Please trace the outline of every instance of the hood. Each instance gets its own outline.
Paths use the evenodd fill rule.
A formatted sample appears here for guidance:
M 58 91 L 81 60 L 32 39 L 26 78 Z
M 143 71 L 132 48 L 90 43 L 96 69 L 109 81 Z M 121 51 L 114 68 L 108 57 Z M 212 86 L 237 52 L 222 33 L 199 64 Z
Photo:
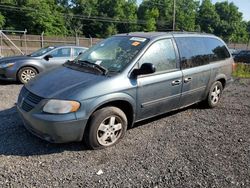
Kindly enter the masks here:
M 84 90 L 89 87 L 104 80 L 108 79 L 108 77 L 102 75 L 98 75 L 75 70 L 65 67 L 60 67 L 40 74 L 30 81 L 26 86 L 27 89 L 31 92 L 41 97 L 46 98 L 69 99 L 74 98 L 78 98 L 77 96 L 79 92 L 77 91 L 82 90 Z
M 18 61 L 27 60 L 37 59 L 38 58 L 27 56 L 11 56 L 9 57 L 5 57 L 0 59 L 0 64 L 5 63 L 13 63 Z

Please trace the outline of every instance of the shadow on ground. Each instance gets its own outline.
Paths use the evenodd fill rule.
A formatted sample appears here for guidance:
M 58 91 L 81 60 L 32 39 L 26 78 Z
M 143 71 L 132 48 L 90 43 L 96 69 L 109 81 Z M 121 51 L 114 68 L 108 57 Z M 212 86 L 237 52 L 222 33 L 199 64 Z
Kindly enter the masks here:
M 0 85 L 22 85 L 22 84 L 16 81 L 10 81 L 0 80 Z
M 81 142 L 77 143 L 57 144 L 53 144 L 43 140 L 33 135 L 24 128 L 22 121 L 18 114 L 15 105 L 12 108 L 0 111 L 0 144 L 0 155 L 14 155 L 21 156 L 42 155 L 46 154 L 59 153 L 65 151 L 78 151 L 87 150 L 86 146 Z M 176 114 L 186 110 L 189 108 L 204 108 L 201 106 L 196 104 L 189 107 L 178 110 L 164 114 L 136 123 L 132 129 L 138 127 L 142 126 L 146 124 L 151 123 L 160 119 L 168 117 Z
M 52 144 L 42 140 L 34 136 L 25 129 L 21 120 L 17 112 L 16 107 L 12 107 L 12 108 L 0 111 L 0 155 L 14 155 L 21 156 L 42 155 L 46 154 L 59 153 L 65 151 L 78 151 L 87 150 L 83 143 L 56 144 Z

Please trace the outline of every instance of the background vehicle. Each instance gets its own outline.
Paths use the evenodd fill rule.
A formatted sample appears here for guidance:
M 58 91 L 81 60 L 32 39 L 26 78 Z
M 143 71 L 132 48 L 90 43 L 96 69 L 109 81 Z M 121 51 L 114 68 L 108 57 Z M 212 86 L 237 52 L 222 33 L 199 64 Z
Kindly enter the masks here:
M 4 80 L 8 80 L 19 81 L 23 83 L 27 83 L 30 79 L 34 77 L 39 73 L 44 71 L 61 65 L 68 60 L 72 60 L 77 57 L 79 53 L 83 52 L 88 48 L 76 46 L 51 46 L 49 47 L 43 48 L 36 51 L 29 55 L 25 56 L 17 56 L 1 58 L 0 61 L 0 79 Z
M 36 135 L 48 141 L 58 143 L 85 140 L 90 147 L 95 149 L 108 147 L 117 143 L 125 134 L 127 127 L 131 127 L 136 122 L 193 104 L 202 101 L 209 107 L 215 107 L 219 102 L 224 88 L 231 80 L 232 66 L 233 60 L 224 42 L 220 39 L 212 35 L 192 33 L 128 33 L 114 36 L 103 41 L 91 48 L 73 61 L 65 63 L 62 67 L 38 76 L 25 86 L 21 91 L 18 99 L 17 108 L 26 128 Z
M 241 51 L 237 54 L 234 56 L 234 61 L 237 62 L 242 63 L 246 63 L 250 64 L 250 50 L 243 50 Z

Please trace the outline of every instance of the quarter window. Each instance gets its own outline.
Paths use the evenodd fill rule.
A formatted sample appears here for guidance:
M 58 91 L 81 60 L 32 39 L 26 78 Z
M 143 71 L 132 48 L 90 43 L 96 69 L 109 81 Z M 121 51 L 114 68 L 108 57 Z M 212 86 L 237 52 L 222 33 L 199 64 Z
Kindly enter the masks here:
M 181 61 L 181 65 L 182 69 L 195 67 L 205 65 L 211 63 L 209 62 L 213 62 L 225 59 L 230 57 L 230 55 L 225 45 L 219 40 L 214 38 L 204 37 L 177 37 L 176 40 L 180 53 Z
M 174 47 L 171 39 L 164 39 L 154 43 L 148 48 L 146 52 L 142 57 L 139 62 L 140 67 L 143 63 L 151 63 L 155 65 L 156 71 L 157 72 L 170 70 L 176 68 L 176 56 Z

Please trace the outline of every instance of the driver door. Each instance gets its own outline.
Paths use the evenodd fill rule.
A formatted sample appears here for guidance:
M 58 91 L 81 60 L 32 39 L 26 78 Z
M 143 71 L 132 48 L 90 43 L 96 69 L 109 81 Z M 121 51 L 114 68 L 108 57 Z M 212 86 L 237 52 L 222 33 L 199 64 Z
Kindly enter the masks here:
M 68 48 L 60 48 L 56 49 L 49 53 L 49 54 L 53 57 L 49 59 L 47 63 L 47 66 L 50 68 L 58 67 L 59 66 L 66 62 L 68 60 L 72 60 L 71 52 L 71 48 L 67 47 Z
M 181 97 L 182 79 L 182 72 L 179 67 L 177 63 L 178 62 L 176 48 L 172 39 L 171 38 L 168 38 L 157 41 L 150 46 L 142 57 L 139 61 L 139 67 L 144 63 L 153 63 L 156 69 L 156 72 L 152 74 L 138 76 L 137 81 L 138 85 L 137 92 L 137 108 L 138 120 L 144 119 L 160 114 L 167 112 L 171 110 L 179 107 L 180 97 Z

